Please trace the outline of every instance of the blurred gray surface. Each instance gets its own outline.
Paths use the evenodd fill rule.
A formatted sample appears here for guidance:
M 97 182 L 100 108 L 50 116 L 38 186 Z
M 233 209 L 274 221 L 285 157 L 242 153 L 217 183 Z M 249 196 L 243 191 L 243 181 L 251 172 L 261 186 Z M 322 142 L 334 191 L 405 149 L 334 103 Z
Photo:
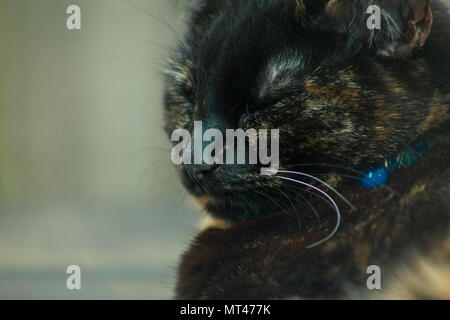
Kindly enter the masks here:
M 0 0 L 0 293 L 0 299 L 163 299 L 172 297 L 176 264 L 180 254 L 195 233 L 197 221 L 200 217 L 180 184 L 170 161 L 170 146 L 162 129 L 162 72 L 168 53 L 166 47 L 174 47 L 176 34 L 183 31 L 182 7 L 166 0 L 129 0 L 134 4 L 146 10 L 150 15 L 120 0 Z M 82 291 L 70 291 L 65 288 L 66 266 L 77 264 L 82 268 Z M 66 7 L 71 4 L 79 4 L 82 11 L 82 31 L 69 31 L 66 27 Z

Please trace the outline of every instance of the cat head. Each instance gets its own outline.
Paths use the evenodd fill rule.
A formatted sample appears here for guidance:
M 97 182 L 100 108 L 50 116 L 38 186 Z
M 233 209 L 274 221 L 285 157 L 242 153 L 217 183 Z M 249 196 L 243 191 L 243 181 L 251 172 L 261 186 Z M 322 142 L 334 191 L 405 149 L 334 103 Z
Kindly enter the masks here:
M 165 104 L 165 128 L 169 135 L 178 128 L 193 131 L 195 121 L 203 121 L 204 129 L 213 128 L 223 132 L 227 129 L 280 129 L 279 156 L 282 169 L 312 172 L 322 163 L 345 167 L 360 171 L 379 165 L 419 138 L 440 127 L 442 119 L 448 117 L 448 106 L 433 86 L 433 78 L 426 58 L 415 51 L 424 45 L 432 29 L 433 15 L 429 2 L 425 0 L 381 0 L 377 1 L 319 0 L 266 1 L 262 0 L 211 0 L 200 2 L 193 12 L 190 31 L 174 55 L 167 73 Z M 231 220 L 246 220 L 279 210 L 279 199 L 289 192 L 282 181 L 273 177 L 260 175 L 260 165 L 201 165 L 178 165 L 183 182 L 188 190 L 199 199 L 207 210 L 219 217 Z M 380 10 L 380 29 L 369 28 L 368 20 L 377 18 L 377 8 L 370 5 L 377 5 Z

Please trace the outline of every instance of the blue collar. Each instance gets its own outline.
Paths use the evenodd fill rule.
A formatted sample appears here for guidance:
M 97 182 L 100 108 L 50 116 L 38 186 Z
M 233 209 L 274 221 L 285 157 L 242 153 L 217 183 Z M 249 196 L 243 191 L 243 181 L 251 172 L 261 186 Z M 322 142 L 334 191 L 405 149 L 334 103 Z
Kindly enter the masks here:
M 394 170 L 402 168 L 407 168 L 423 158 L 426 153 L 435 146 L 435 141 L 430 139 L 417 142 L 413 144 L 404 151 L 391 160 L 386 161 L 384 166 L 373 169 L 368 171 L 361 177 L 360 182 L 365 188 L 373 189 L 386 184 L 388 180 L 389 173 Z

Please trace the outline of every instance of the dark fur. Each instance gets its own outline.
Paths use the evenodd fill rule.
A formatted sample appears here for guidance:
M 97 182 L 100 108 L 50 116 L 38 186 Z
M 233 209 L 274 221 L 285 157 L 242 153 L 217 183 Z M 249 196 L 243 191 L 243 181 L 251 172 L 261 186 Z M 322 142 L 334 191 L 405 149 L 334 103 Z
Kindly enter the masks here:
M 181 262 L 177 296 L 190 299 L 229 298 L 344 297 L 348 286 L 365 286 L 367 265 L 378 264 L 391 270 L 397 262 L 392 259 L 406 255 L 412 247 L 425 254 L 432 247 L 439 246 L 449 230 L 450 194 L 449 141 L 445 138 L 418 165 L 398 171 L 392 175 L 389 185 L 397 194 L 385 189 L 370 191 L 342 175 L 346 172 L 327 165 L 347 167 L 361 172 L 383 164 L 413 142 L 427 137 L 448 137 L 449 129 L 450 32 L 447 7 L 441 0 L 433 3 L 434 25 L 427 43 L 421 49 L 427 30 L 423 6 L 426 0 L 368 1 L 346 1 L 304 0 L 290 1 L 238 0 L 218 1 L 201 1 L 192 14 L 191 31 L 173 59 L 168 75 L 165 116 L 167 133 L 179 128 L 192 129 L 193 120 L 202 120 L 207 127 L 225 130 L 229 128 L 280 128 L 280 161 L 283 168 L 315 174 L 327 173 L 328 180 L 356 205 L 357 210 L 344 210 L 342 226 L 335 238 L 311 250 L 305 247 L 326 236 L 336 219 L 328 205 L 276 178 L 259 175 L 259 166 L 222 166 L 201 182 L 193 178 L 189 168 L 180 168 L 180 174 L 188 190 L 202 201 L 207 211 L 214 216 L 235 223 L 230 229 L 209 229 L 199 235 Z M 370 3 L 379 4 L 384 10 L 383 29 L 377 33 L 367 30 L 365 9 Z M 308 206 L 294 205 L 300 192 L 314 206 L 321 218 L 320 231 Z M 417 19 L 417 41 L 411 36 L 408 21 Z M 443 252 L 443 259 L 449 259 L 448 252 Z

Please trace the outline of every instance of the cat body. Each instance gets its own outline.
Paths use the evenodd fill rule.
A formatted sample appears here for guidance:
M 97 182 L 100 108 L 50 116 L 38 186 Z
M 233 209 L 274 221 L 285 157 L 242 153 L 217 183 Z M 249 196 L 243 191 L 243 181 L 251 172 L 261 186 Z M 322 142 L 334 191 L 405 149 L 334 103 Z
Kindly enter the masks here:
M 221 130 L 240 128 L 280 129 L 280 173 L 291 181 L 273 176 L 260 176 L 258 165 L 186 165 L 178 167 L 183 183 L 201 205 L 216 220 L 198 235 L 180 263 L 176 298 L 187 299 L 393 298 L 450 298 L 450 141 L 449 137 L 450 101 L 450 52 L 449 1 L 435 1 L 431 4 L 425 0 L 379 1 L 304 0 L 280 1 L 211 1 L 200 1 L 192 11 L 191 31 L 172 59 L 167 78 L 165 124 L 168 134 L 181 127 L 192 132 L 194 121 L 202 120 L 206 127 Z M 425 139 L 433 140 L 433 146 L 417 163 L 390 171 L 387 185 L 374 189 L 364 188 L 358 181 L 362 174 L 387 163 L 414 143 Z M 380 5 L 383 21 L 381 30 L 368 30 L 366 9 L 373 4 Z M 382 290 L 367 289 L 368 270 L 369 266 L 379 266 L 382 276 Z M 333 195 L 341 211 L 338 217 L 327 199 L 313 191 L 322 187 Z M 324 182 L 292 174 L 293 171 L 320 177 Z M 321 242 L 337 225 L 337 230 L 327 241 Z M 294 178 L 310 185 L 292 183 Z

